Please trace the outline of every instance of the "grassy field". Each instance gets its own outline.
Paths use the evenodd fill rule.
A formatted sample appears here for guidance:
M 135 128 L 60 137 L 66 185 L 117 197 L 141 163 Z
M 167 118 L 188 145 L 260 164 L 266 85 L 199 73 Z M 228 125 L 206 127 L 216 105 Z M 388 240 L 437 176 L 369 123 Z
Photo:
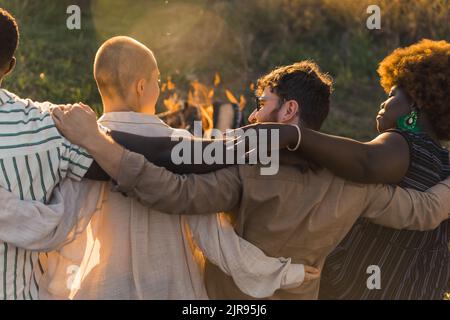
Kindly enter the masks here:
M 260 76 L 276 66 L 290 63 L 304 59 L 313 59 L 335 78 L 335 90 L 331 115 L 325 126 L 325 131 L 365 140 L 374 137 L 374 115 L 384 95 L 379 85 L 376 70 L 378 62 L 396 47 L 410 44 L 422 38 L 450 39 L 449 17 L 450 2 L 446 0 L 360 0 L 245 0 L 186 0 L 180 1 L 58 0 L 0 0 L 0 5 L 14 13 L 18 19 L 22 35 L 16 72 L 4 83 L 7 88 L 34 99 L 61 102 L 85 101 L 101 112 L 101 103 L 92 76 L 92 62 L 98 46 L 109 37 L 121 34 L 130 35 L 147 44 L 156 54 L 163 77 L 171 76 L 179 89 L 186 92 L 192 79 L 211 84 L 217 71 L 221 74 L 222 82 L 218 96 L 224 99 L 224 89 L 229 89 L 238 96 L 243 93 L 249 100 L 252 93 L 248 86 Z M 66 9 L 69 4 L 78 4 L 82 10 L 82 29 L 71 31 L 66 28 Z M 382 30 L 371 30 L 366 29 L 367 9 L 368 4 L 379 4 L 382 9 Z M 249 104 L 246 109 L 247 114 L 254 107 Z

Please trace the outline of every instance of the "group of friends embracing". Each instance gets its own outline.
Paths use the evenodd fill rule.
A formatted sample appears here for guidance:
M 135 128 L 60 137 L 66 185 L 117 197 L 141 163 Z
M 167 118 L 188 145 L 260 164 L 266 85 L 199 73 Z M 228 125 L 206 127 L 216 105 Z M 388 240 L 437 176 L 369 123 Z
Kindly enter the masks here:
M 380 63 L 378 72 L 388 97 L 379 107 L 376 122 L 379 136 L 367 143 L 321 133 L 321 128 L 329 113 L 333 81 L 312 59 L 277 68 L 257 80 L 256 107 L 243 131 L 276 131 L 279 141 L 280 170 L 274 175 L 261 174 L 262 164 L 190 163 L 174 164 L 171 157 L 174 146 L 181 140 L 201 144 L 202 151 L 213 143 L 222 143 L 225 151 L 231 147 L 228 140 L 200 140 L 184 130 L 171 128 L 154 114 L 160 91 L 158 65 L 152 50 L 131 37 L 119 36 L 103 42 L 95 57 L 93 72 L 102 100 L 104 113 L 99 120 L 89 106 L 79 103 L 60 105 L 23 99 L 0 86 L 0 299 L 392 299 L 442 299 L 450 284 L 450 178 L 449 151 L 441 143 L 450 140 L 450 43 L 425 39 L 408 47 L 396 49 Z M 20 30 L 13 15 L 0 8 L 0 82 L 14 70 Z M 380 287 L 368 287 L 369 268 L 376 265 L 380 273 Z

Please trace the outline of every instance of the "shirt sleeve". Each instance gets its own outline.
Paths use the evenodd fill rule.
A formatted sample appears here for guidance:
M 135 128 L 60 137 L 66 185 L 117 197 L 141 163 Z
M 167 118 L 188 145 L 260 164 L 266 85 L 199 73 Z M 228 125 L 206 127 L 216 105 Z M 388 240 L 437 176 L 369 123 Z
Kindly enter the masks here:
M 365 208 L 363 215 L 374 223 L 388 227 L 398 229 L 403 229 L 423 231 L 433 230 L 439 226 L 442 222 L 449 218 L 450 210 L 450 177 L 425 192 L 421 192 L 410 189 L 403 189 L 399 187 L 394 187 L 378 185 L 367 186 L 367 190 Z
M 238 236 L 229 221 L 221 214 L 217 214 L 206 216 L 189 216 L 185 217 L 189 225 L 194 240 L 208 260 L 219 267 L 223 272 L 232 277 L 239 289 L 246 294 L 255 298 L 264 298 L 272 296 L 276 290 L 283 289 L 290 289 L 298 287 L 303 283 L 305 275 L 305 269 L 303 264 L 292 264 L 291 259 L 282 257 L 276 258 L 267 256 L 263 251 L 251 243 Z
M 81 180 L 87 172 L 93 161 L 93 158 L 83 149 L 73 144 L 65 138 L 58 132 L 62 140 L 58 147 L 59 167 L 58 166 L 59 172 L 62 178 L 68 177 L 77 181 Z M 28 99 L 27 102 L 40 110 L 41 113 L 49 113 L 53 108 L 57 107 L 57 105 L 47 101 L 43 102 L 32 101 Z M 53 120 L 49 121 L 53 124 Z
M 98 183 L 93 181 L 77 182 L 66 178 L 54 191 L 50 203 L 46 205 L 38 201 L 24 201 L 12 193 L 0 188 L 0 230 L 0 240 L 24 249 L 38 251 L 53 251 L 69 240 L 69 236 L 73 237 L 82 230 L 96 210 L 99 205 L 103 188 L 98 188 Z
M 80 181 L 85 175 L 89 169 L 93 162 L 93 158 L 88 154 L 86 150 L 71 143 L 67 139 L 63 138 L 60 150 L 60 157 L 59 170 L 63 178 L 64 177 L 68 177 L 76 181 Z
M 143 204 L 155 209 L 169 214 L 188 215 L 210 214 L 213 212 L 232 211 L 240 202 L 242 186 L 237 167 L 231 167 L 207 174 L 195 175 L 196 174 L 182 175 L 175 174 L 162 167 L 158 167 L 148 161 L 141 155 L 127 151 L 125 151 L 121 161 L 119 173 L 117 190 L 140 200 Z

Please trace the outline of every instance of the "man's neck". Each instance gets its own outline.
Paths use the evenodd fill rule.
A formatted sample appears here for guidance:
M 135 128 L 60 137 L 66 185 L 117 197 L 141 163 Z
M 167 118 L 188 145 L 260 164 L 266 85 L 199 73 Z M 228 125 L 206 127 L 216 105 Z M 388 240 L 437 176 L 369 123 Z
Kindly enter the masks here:
M 3 68 L 1 71 L 0 69 L 0 89 L 4 88 L 2 86 L 3 82 L 7 75 L 7 74 Z
M 299 117 L 297 116 L 292 119 L 291 120 L 291 121 L 285 123 L 285 124 L 294 125 L 298 125 L 299 123 Z

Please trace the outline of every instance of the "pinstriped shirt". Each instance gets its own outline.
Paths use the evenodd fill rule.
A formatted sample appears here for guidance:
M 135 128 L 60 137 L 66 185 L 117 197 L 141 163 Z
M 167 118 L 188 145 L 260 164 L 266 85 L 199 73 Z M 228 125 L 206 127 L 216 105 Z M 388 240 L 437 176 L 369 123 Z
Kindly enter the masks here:
M 47 102 L 43 103 L 34 102 L 28 99 L 22 99 L 4 89 L 0 89 L 0 186 L 19 196 L 23 200 L 36 200 L 46 203 L 50 197 L 55 186 L 65 177 L 79 180 L 85 175 L 93 160 L 84 150 L 72 144 L 61 135 L 56 128 L 49 111 L 53 105 Z M 39 253 L 26 250 L 0 240 L 0 299 L 36 299 L 38 295 L 38 287 L 39 279 L 43 271 L 39 261 Z
M 321 299 L 392 300 L 442 300 L 450 278 L 450 256 L 448 246 L 450 239 L 450 225 L 449 220 L 443 222 L 435 230 L 427 231 L 396 230 L 375 225 L 365 220 L 360 220 L 351 230 L 335 251 L 328 258 L 322 273 L 321 292 Z M 389 130 L 403 136 L 409 145 L 410 151 L 410 165 L 407 173 L 399 186 L 424 191 L 450 175 L 449 152 L 435 142 L 426 133 L 413 133 L 396 130 Z M 381 271 L 381 290 L 368 290 L 366 283 L 368 276 L 366 271 L 369 265 L 377 265 Z

